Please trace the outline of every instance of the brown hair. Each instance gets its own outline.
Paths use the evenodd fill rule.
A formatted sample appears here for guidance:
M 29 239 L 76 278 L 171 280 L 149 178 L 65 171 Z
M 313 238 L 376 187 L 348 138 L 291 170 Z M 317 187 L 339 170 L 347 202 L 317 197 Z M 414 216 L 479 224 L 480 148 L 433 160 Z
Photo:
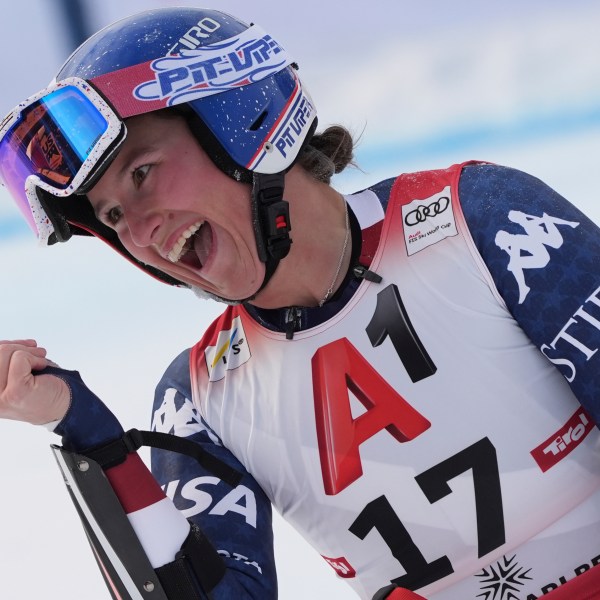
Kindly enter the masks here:
M 329 184 L 333 175 L 342 172 L 348 165 L 357 166 L 354 162 L 354 154 L 355 142 L 351 134 L 344 126 L 334 125 L 329 127 L 322 132 L 314 135 L 298 157 L 298 163 L 317 180 Z

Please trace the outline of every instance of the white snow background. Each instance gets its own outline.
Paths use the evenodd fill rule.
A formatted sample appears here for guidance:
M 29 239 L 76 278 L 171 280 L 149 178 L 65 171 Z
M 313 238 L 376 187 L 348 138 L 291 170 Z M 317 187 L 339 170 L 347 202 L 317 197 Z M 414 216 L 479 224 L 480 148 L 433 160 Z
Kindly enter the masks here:
M 266 1 L 216 0 L 212 6 L 257 23 L 274 36 L 300 62 L 300 73 L 319 110 L 321 126 L 340 121 L 362 137 L 356 157 L 363 170 L 341 176 L 335 183 L 341 191 L 352 191 L 401 172 L 442 167 L 474 157 L 516 167 L 540 177 L 600 223 L 599 173 L 600 149 L 600 4 L 592 0 L 504 0 L 500 2 L 468 0 L 388 0 L 332 2 L 310 0 L 294 3 Z M 0 339 L 35 337 L 61 366 L 79 370 L 90 387 L 112 408 L 126 428 L 148 428 L 153 388 L 164 368 L 180 350 L 194 343 L 221 308 L 216 304 L 195 299 L 191 293 L 155 282 L 96 240 L 80 239 L 41 250 L 0 187 Z M 14 422 L 0 422 L 0 599 L 101 600 L 109 598 L 48 446 L 59 439 L 42 429 Z M 59 4 L 53 0 L 22 0 L 4 3 L 0 20 L 2 46 L 0 116 L 48 82 L 71 50 Z M 282 600 L 354 598 L 353 593 L 289 526 L 276 517 L 275 530 Z M 186 1 L 88 0 L 86 6 L 96 29 L 124 15 L 161 4 L 193 5 Z

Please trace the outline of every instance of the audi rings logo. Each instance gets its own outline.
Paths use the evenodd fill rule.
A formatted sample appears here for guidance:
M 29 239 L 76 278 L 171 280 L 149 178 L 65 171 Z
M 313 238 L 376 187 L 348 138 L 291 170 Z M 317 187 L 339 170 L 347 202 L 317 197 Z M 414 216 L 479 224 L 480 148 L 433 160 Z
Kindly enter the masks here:
M 458 235 L 452 204 L 451 186 L 447 185 L 435 194 L 425 198 L 417 199 L 403 203 L 401 208 L 402 220 L 402 225 L 407 254 L 411 256 L 449 237 Z
M 434 217 L 446 211 L 450 203 L 450 198 L 446 196 L 441 196 L 436 200 L 427 205 L 422 205 L 411 211 L 406 214 L 404 220 L 405 224 L 410 227 L 426 221 L 428 217 Z

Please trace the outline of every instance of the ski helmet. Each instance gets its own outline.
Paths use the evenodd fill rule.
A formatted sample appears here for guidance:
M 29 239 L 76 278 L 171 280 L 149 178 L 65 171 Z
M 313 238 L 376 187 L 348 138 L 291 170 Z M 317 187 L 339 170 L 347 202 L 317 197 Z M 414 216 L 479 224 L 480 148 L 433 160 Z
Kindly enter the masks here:
M 252 184 L 252 215 L 259 257 L 267 265 L 264 286 L 291 245 L 288 207 L 283 198 L 284 177 L 314 133 L 317 121 L 313 103 L 296 74 L 297 67 L 285 50 L 257 25 L 249 25 L 224 12 L 196 8 L 163 8 L 136 14 L 113 23 L 89 38 L 69 57 L 48 89 L 21 104 L 0 125 L 0 156 L 19 145 L 19 168 L 10 173 L 0 167 L 0 178 L 6 183 L 44 243 L 66 242 L 73 234 L 98 236 L 145 271 L 170 284 L 183 285 L 164 272 L 138 261 L 124 248 L 115 232 L 95 218 L 91 205 L 81 199 L 110 164 L 126 135 L 126 118 L 172 107 L 183 114 L 199 143 L 218 168 L 232 178 Z M 90 103 L 95 111 L 83 140 L 73 141 L 73 116 L 75 101 L 53 98 L 74 88 L 84 99 L 76 99 L 87 111 Z M 50 154 L 35 162 L 31 148 L 37 138 L 39 147 L 50 142 L 59 148 L 61 170 L 52 167 Z M 107 122 L 106 130 L 96 132 L 98 119 Z M 47 101 L 51 96 L 59 108 L 52 112 Z M 23 124 L 32 121 L 41 124 L 40 129 Z M 19 127 L 35 134 L 15 134 Z M 24 200 L 23 185 L 28 193 Z

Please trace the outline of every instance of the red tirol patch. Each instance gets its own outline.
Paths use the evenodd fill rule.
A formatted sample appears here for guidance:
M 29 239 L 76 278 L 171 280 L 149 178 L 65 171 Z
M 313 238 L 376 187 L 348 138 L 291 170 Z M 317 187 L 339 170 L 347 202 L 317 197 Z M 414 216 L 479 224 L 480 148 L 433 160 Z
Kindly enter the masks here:
M 557 464 L 577 447 L 594 428 L 594 423 L 590 416 L 581 406 L 561 429 L 556 432 L 531 452 L 531 454 L 543 472 L 545 472 Z
M 330 558 L 322 555 L 322 557 L 336 572 L 340 577 L 345 578 L 352 578 L 356 576 L 356 571 L 344 557 L 334 558 Z

